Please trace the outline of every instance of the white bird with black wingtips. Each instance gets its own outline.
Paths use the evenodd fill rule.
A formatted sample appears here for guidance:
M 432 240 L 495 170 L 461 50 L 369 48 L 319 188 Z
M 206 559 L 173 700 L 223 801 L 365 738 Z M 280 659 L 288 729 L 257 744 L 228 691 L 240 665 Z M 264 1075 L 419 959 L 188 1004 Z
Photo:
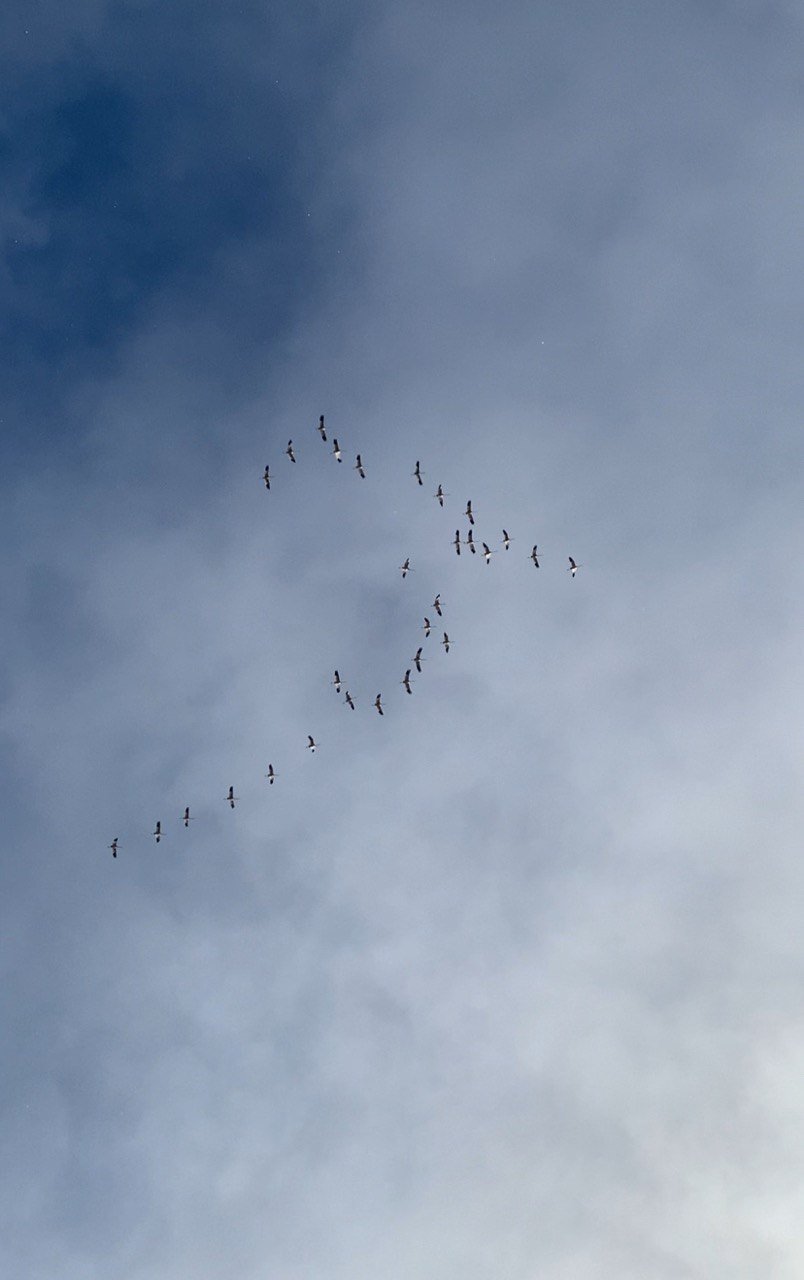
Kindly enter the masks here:
M 295 454 L 293 449 L 292 438 L 288 443 L 287 447 L 285 451 L 291 462 L 295 463 L 296 459 Z

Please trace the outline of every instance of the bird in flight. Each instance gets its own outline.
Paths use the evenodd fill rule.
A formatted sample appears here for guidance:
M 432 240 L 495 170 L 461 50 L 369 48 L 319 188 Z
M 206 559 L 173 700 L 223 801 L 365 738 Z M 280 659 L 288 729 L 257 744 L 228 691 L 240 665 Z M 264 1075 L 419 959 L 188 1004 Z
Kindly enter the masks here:
M 534 564 L 537 569 L 540 567 L 539 562 L 538 553 L 536 544 L 534 544 L 530 557 Z
M 460 530 L 456 530 L 453 545 L 455 549 L 457 555 L 460 556 L 461 552 L 461 545 Z
M 355 710 L 355 704 L 351 694 L 347 689 L 345 696 L 344 702 L 350 709 Z
M 268 771 L 266 777 L 269 782 L 269 785 L 273 785 L 276 775 L 273 765 L 269 762 Z
M 490 565 L 490 557 L 495 553 L 491 551 L 487 543 L 483 542 L 482 544 L 483 548 L 483 553 L 487 566 Z
M 408 694 L 412 694 L 412 691 L 410 681 L 410 668 L 405 673 L 404 679 L 400 682 L 403 686 Z
M 319 418 L 318 430 L 320 434 L 322 441 L 327 442 L 327 437 L 324 422 L 324 415 L 322 414 Z
M 417 650 L 412 661 L 416 667 L 417 670 L 420 674 L 422 670 L 421 664 L 424 660 L 422 657 L 422 647 L 420 646 Z
M 425 638 L 429 638 L 431 627 L 430 621 L 425 615 L 422 628 L 425 633 Z
M 417 459 L 415 466 L 414 472 L 411 474 L 416 478 L 419 485 L 422 486 L 423 485 L 423 481 L 422 477 L 424 473 L 421 470 L 420 463 Z
M 567 571 L 570 572 L 572 577 L 574 578 L 578 570 L 582 566 L 575 562 L 575 560 L 570 555 L 569 560 L 569 567 Z
M 358 452 L 354 469 L 358 471 L 360 478 L 366 478 L 366 474 L 361 460 L 361 456 Z
M 314 753 L 318 744 L 313 739 L 312 735 L 308 735 L 307 749 L 312 753 L 310 754 Z
M 157 843 L 159 843 L 161 839 L 162 834 L 161 827 L 161 821 L 157 821 L 153 835 Z
M 474 516 L 472 510 L 472 503 L 471 499 L 467 501 L 467 505 L 465 513 L 466 516 L 469 520 L 470 524 L 474 524 Z
M 433 607 L 440 618 L 442 615 L 441 598 L 439 592 L 436 596 L 433 602 Z
M 266 465 L 263 477 L 266 489 L 270 491 L 270 474 L 269 467 L 270 466 Z
M 503 529 L 503 545 L 506 551 L 508 550 L 513 540 L 505 529 Z
M 383 717 L 384 713 L 383 708 L 381 704 L 381 696 L 379 692 L 375 700 L 374 705 L 379 714 Z
M 289 441 L 285 452 L 292 462 L 295 463 L 296 459 L 291 439 Z
M 400 568 L 401 570 L 403 580 L 411 570 L 410 567 L 410 561 L 408 557 Z
M 337 461 L 340 463 L 342 462 L 341 450 L 338 444 L 337 438 L 333 438 L 333 448 L 332 452 Z
M 341 693 L 341 688 L 342 682 L 337 669 L 334 672 L 334 678 L 331 682 L 334 686 L 337 694 Z
M 446 495 L 445 490 L 444 492 L 443 487 L 439 482 L 436 492 L 434 496 L 438 501 L 440 506 L 443 508 L 444 504 L 444 499 Z
M 117 858 L 118 842 L 118 837 L 115 837 L 109 847 L 113 854 L 113 858 Z
M 449 653 L 450 645 L 450 641 L 447 633 L 444 631 L 442 642 L 441 642 L 444 647 L 447 654 Z
M 189 828 L 189 823 L 192 819 L 190 813 L 189 807 L 186 807 L 183 814 L 182 820 L 185 826 L 185 828 Z
M 233 786 L 230 786 L 226 799 L 229 804 L 231 809 L 235 809 L 235 803 L 238 798 L 234 794 Z
M 465 541 L 465 545 L 468 546 L 472 554 L 476 554 L 476 548 L 474 543 L 473 534 L 473 530 L 470 528 L 468 531 L 466 540 Z

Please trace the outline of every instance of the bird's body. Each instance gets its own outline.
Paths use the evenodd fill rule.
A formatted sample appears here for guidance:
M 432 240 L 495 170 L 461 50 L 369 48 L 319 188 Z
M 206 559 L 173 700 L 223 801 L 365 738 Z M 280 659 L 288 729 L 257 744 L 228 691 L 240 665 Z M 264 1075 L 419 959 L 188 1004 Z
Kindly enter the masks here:
M 421 664 L 423 662 L 422 653 L 422 647 L 420 646 L 417 650 L 412 660 L 418 672 L 421 673 L 422 669 Z
M 482 545 L 483 549 L 483 553 L 487 566 L 490 565 L 490 560 L 491 556 L 496 553 L 491 551 L 487 543 L 483 542 Z
M 431 626 L 430 621 L 425 615 L 422 628 L 425 633 L 425 638 L 429 638 L 431 631 Z
M 469 548 L 472 554 L 476 554 L 476 548 L 474 542 L 473 534 L 473 530 L 470 528 L 467 533 L 467 537 L 465 541 L 465 545 Z
M 311 753 L 311 754 L 315 753 L 316 748 L 318 744 L 313 739 L 312 735 L 308 735 L 308 739 L 307 748 Z
M 266 777 L 269 782 L 269 785 L 273 785 L 276 775 L 273 765 L 269 762 L 268 771 Z
M 445 651 L 448 655 L 450 648 L 450 641 L 447 633 L 444 631 L 442 642 L 441 642 L 445 649 Z
M 333 448 L 332 452 L 337 461 L 340 463 L 342 462 L 342 457 L 341 450 L 338 443 L 337 438 L 333 438 Z
M 375 700 L 374 705 L 380 716 L 383 716 L 384 714 L 383 708 L 381 702 L 381 696 L 379 692 Z
M 403 580 L 404 580 L 408 573 L 411 572 L 410 565 L 410 560 L 408 556 L 400 568 Z
M 358 471 L 360 478 L 366 478 L 366 474 L 362 462 L 360 454 L 357 454 L 356 463 L 354 469 Z
M 513 540 L 505 529 L 503 529 L 503 545 L 506 551 L 509 549 L 510 545 Z
M 537 570 L 540 566 L 539 562 L 537 545 L 534 544 L 530 557 L 532 560 Z
M 162 834 L 161 827 L 161 821 L 156 821 L 155 829 L 153 833 L 156 843 L 160 842 Z
M 345 694 L 345 703 L 351 710 L 355 711 L 355 704 L 352 696 L 348 690 L 347 690 Z
M 471 499 L 467 501 L 467 505 L 465 513 L 466 516 L 469 520 L 470 524 L 474 524 L 474 516 L 472 510 L 472 503 Z
M 263 477 L 266 489 L 270 491 L 270 474 L 269 467 L 270 466 L 266 465 Z
M 418 483 L 421 487 L 423 484 L 423 473 L 420 467 L 420 463 L 417 459 L 413 475 L 417 480 Z
M 319 419 L 318 430 L 320 434 L 322 441 L 327 442 L 327 437 L 324 422 L 324 415 L 320 415 Z
M 291 438 L 289 441 L 285 452 L 291 461 L 295 464 L 296 460 Z
M 235 803 L 238 798 L 234 794 L 233 786 L 230 786 L 226 799 L 229 804 L 231 809 L 235 809 Z
M 444 499 L 446 495 L 445 490 L 444 492 L 443 487 L 439 482 L 436 492 L 434 496 L 439 503 L 439 504 L 443 509 L 444 503 Z
M 403 686 L 408 694 L 412 694 L 412 691 L 410 681 L 410 668 L 405 673 L 404 679 L 400 682 Z
M 456 530 L 453 545 L 455 549 L 457 555 L 460 556 L 461 552 L 461 545 L 460 530 Z
M 336 693 L 340 694 L 341 690 L 342 682 L 337 669 L 334 672 L 334 677 L 331 683 L 335 686 Z
M 118 837 L 115 837 L 109 847 L 112 853 L 113 858 L 117 858 L 118 842 Z
M 189 828 L 189 823 L 192 819 L 190 813 L 189 807 L 186 807 L 183 814 L 182 818 L 185 828 Z
M 568 557 L 569 561 L 569 567 L 567 571 L 570 572 L 572 577 L 574 578 L 579 568 L 582 567 L 580 564 L 576 563 L 572 556 Z
M 442 610 L 440 593 L 436 595 L 436 596 L 433 602 L 433 607 L 440 618 L 442 615 Z

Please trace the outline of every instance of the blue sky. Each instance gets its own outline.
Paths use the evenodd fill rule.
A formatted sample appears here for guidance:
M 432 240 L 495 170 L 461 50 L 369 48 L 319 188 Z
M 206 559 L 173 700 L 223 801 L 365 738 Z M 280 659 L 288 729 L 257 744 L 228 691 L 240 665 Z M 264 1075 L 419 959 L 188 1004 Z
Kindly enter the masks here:
M 801 8 L 793 3 L 552 5 L 259 6 L 94 4 L 7 6 L 0 20 L 2 595 L 5 602 L 0 743 L 6 787 L 2 887 L 2 1027 L 0 1254 L 4 1275 L 173 1280 L 187 1276 L 569 1280 L 798 1279 L 804 1044 L 801 1025 L 802 634 L 801 545 Z M 492 564 L 450 547 L 469 496 Z M 438 591 L 452 650 L 419 629 Z M 419 643 L 427 660 L 409 698 L 399 684 Z M 315 432 L 320 412 L 345 451 L 340 467 Z M 329 684 L 337 666 L 359 703 L 352 715 Z

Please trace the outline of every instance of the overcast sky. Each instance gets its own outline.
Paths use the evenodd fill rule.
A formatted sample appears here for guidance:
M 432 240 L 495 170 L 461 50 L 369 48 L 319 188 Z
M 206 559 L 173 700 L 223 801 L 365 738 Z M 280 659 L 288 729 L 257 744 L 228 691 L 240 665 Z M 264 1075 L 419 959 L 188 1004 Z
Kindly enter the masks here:
M 801 1280 L 804 1123 L 802 772 L 804 766 L 802 324 L 802 8 L 796 0 L 347 4 L 13 0 L 0 13 L 0 455 L 3 627 L 0 732 L 3 774 L 0 1271 L 29 1280 L 412 1280 Z M 469 497 L 492 561 L 451 547 Z M 400 683 L 419 644 L 426 660 L 408 695 Z M 337 667 L 358 704 L 353 714 L 330 683 Z

